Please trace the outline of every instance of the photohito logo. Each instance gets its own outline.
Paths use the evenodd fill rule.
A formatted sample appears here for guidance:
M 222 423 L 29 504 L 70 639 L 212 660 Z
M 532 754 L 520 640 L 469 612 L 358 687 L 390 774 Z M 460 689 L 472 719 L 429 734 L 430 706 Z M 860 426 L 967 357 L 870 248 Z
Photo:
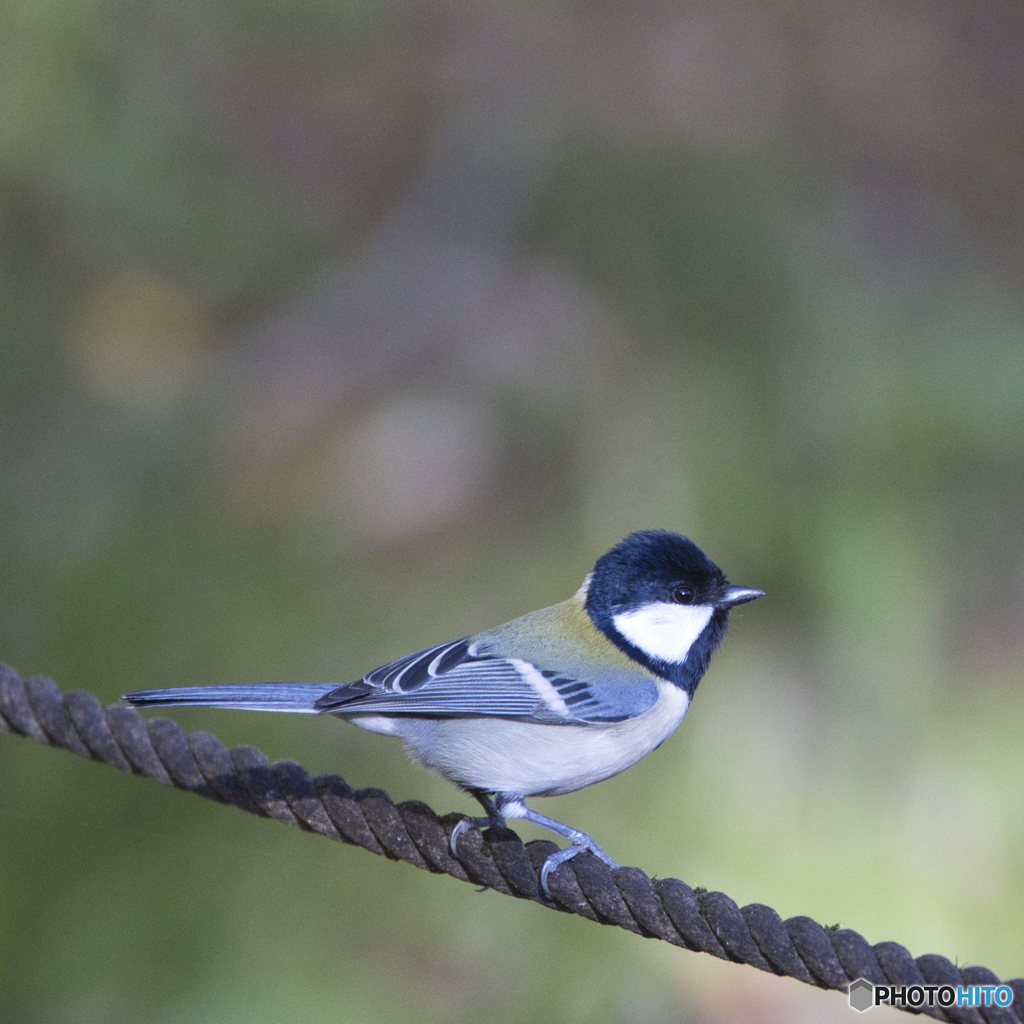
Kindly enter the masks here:
M 850 983 L 848 990 L 850 1007 L 862 1012 L 883 1003 L 906 1008 L 918 1008 L 923 1006 L 960 1007 L 1007 1007 L 1013 1002 L 1014 994 L 1009 985 L 981 985 L 961 986 L 939 985 L 875 985 L 862 977 Z

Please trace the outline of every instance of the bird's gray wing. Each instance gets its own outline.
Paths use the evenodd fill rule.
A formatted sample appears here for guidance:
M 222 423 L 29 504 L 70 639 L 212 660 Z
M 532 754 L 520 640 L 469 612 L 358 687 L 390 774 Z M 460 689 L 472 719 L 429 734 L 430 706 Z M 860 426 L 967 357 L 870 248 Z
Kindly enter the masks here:
M 416 652 L 372 670 L 361 681 L 336 688 L 315 702 L 318 711 L 337 714 L 371 713 L 389 715 L 436 716 L 491 716 L 554 724 L 606 724 L 623 721 L 645 712 L 659 696 L 655 683 L 639 677 L 628 685 L 600 682 L 541 668 L 526 660 L 478 653 L 469 639 L 462 639 Z

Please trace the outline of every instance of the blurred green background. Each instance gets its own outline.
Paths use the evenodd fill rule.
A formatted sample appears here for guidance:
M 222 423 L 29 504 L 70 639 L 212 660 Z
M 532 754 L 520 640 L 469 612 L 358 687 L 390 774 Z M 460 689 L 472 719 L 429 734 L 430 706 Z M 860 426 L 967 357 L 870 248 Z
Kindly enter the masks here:
M 679 733 L 625 776 L 539 808 L 592 832 L 620 862 L 752 900 L 1015 976 L 1024 973 L 1024 259 L 1023 8 L 1003 3 L 663 3 L 309 0 L 305 3 L 11 0 L 0 20 L 0 659 L 111 701 L 132 688 L 259 679 L 350 680 L 395 655 L 495 624 L 570 595 L 599 554 L 632 529 L 662 526 L 692 535 L 736 582 L 766 589 L 769 597 L 741 610 Z M 33 1024 L 57 1022 L 740 1021 L 847 1020 L 846 1000 L 398 866 L 10 737 L 0 737 L 0 1019 Z M 176 720 L 437 809 L 472 811 L 471 800 L 409 764 L 398 744 L 328 720 L 179 709 Z

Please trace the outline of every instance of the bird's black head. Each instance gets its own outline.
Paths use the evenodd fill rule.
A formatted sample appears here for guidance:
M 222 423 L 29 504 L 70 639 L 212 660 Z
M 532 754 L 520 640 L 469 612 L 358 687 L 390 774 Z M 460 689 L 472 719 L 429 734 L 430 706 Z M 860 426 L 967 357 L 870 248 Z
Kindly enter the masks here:
M 663 530 L 635 532 L 597 560 L 587 591 L 586 610 L 597 627 L 625 653 L 660 676 L 682 687 L 691 697 L 725 631 L 730 608 L 763 595 L 759 590 L 730 586 L 721 570 L 688 538 Z

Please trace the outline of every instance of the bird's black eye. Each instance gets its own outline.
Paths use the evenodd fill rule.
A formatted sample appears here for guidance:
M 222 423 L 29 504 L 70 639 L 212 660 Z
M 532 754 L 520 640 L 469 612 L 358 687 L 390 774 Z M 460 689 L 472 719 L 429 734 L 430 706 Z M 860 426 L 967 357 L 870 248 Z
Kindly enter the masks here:
M 671 595 L 674 602 L 685 605 L 689 605 L 693 603 L 695 596 L 694 592 L 692 588 L 680 586 L 674 589 Z

